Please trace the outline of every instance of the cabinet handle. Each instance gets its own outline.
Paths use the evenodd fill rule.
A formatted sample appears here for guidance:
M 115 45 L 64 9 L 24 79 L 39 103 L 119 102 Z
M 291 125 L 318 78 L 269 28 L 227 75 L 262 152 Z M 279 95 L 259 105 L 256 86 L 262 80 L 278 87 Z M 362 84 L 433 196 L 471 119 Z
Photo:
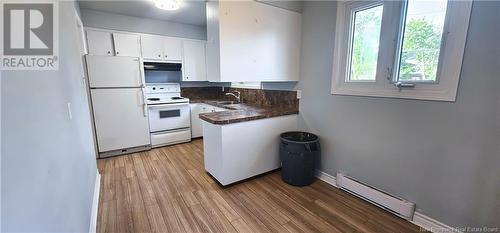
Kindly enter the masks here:
M 165 55 L 165 58 L 169 57 L 167 56 L 169 55 Z
M 109 51 L 107 51 L 107 54 L 111 54 L 111 52 Z
M 186 79 L 189 79 L 188 75 L 187 77 L 186 75 Z
M 119 54 L 118 50 L 116 53 L 117 54 Z
M 161 57 L 161 55 L 158 55 L 158 57 Z

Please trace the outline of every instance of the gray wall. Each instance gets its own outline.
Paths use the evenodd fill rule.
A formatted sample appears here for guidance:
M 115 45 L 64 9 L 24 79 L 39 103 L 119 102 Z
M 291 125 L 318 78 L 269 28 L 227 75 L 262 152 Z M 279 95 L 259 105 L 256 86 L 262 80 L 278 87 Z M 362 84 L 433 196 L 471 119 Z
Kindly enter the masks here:
M 106 29 L 127 31 L 134 32 L 154 34 L 185 38 L 206 40 L 206 26 L 198 26 L 171 22 L 159 20 L 116 14 L 83 9 L 81 9 L 82 18 L 83 24 L 87 27 L 93 27 Z
M 500 81 L 499 22 L 500 2 L 474 1 L 458 94 L 456 103 L 331 95 L 330 89 L 336 6 L 335 2 L 305 2 L 303 13 L 303 37 L 301 79 L 297 88 L 303 91 L 300 106 L 303 128 L 318 134 L 321 138 L 323 152 L 320 169 L 334 176 L 338 172 L 343 172 L 382 189 L 416 203 L 419 211 L 431 217 L 453 226 L 500 226 Z
M 74 4 L 68 1 L 60 2 L 59 58 L 60 62 L 58 71 L 2 71 L 1 84 L 1 211 L 1 232 L 88 232 L 90 223 L 92 201 L 96 175 L 96 163 L 91 128 L 90 117 L 85 87 L 81 79 L 82 75 L 81 59 L 77 45 L 76 22 L 74 15 Z M 67 109 L 68 101 L 72 104 L 73 120 L 69 120 Z

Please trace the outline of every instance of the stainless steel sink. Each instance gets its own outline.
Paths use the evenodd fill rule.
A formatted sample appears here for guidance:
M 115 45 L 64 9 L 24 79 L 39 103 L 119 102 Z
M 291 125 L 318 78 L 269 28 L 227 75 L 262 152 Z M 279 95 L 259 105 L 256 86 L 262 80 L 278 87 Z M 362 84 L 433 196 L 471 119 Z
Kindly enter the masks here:
M 236 102 L 234 101 L 218 101 L 215 103 L 222 105 L 227 105 L 236 104 Z

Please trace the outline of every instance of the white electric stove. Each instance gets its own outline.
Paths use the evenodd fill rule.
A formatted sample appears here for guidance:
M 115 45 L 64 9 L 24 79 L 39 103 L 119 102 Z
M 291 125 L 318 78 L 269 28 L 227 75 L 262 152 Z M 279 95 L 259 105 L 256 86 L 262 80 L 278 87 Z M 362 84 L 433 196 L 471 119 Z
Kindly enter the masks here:
M 149 123 L 151 135 L 151 141 L 152 147 L 158 147 L 185 142 L 189 142 L 191 140 L 190 119 L 190 114 L 189 99 L 181 97 L 180 92 L 180 85 L 177 83 L 164 83 L 160 84 L 148 84 L 146 87 L 146 97 L 149 114 Z

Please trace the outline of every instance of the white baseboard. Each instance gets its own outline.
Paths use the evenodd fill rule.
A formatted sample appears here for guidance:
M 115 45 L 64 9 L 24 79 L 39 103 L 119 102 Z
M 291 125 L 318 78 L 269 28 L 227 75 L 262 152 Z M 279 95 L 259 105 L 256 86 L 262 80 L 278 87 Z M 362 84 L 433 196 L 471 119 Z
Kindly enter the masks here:
M 456 233 L 461 231 L 458 230 L 445 224 L 427 216 L 419 212 L 415 211 L 413 218 L 410 222 L 428 231 L 443 233 L 452 232 Z M 336 181 L 336 177 L 322 171 L 316 169 L 316 177 L 321 180 L 337 188 Z
M 99 199 L 100 191 L 100 181 L 101 176 L 97 171 L 96 177 L 94 190 L 92 206 L 91 213 L 91 219 L 89 229 L 89 233 L 96 233 L 97 222 L 98 212 Z
M 449 226 L 445 224 L 423 214 L 419 212 L 415 212 L 413 218 L 412 223 L 418 226 L 431 232 L 435 232 L 444 233 L 453 232 L 457 233 L 462 232 L 457 229 Z
M 319 170 L 316 170 L 316 177 L 321 180 L 335 187 L 337 187 L 336 182 L 336 177 Z

